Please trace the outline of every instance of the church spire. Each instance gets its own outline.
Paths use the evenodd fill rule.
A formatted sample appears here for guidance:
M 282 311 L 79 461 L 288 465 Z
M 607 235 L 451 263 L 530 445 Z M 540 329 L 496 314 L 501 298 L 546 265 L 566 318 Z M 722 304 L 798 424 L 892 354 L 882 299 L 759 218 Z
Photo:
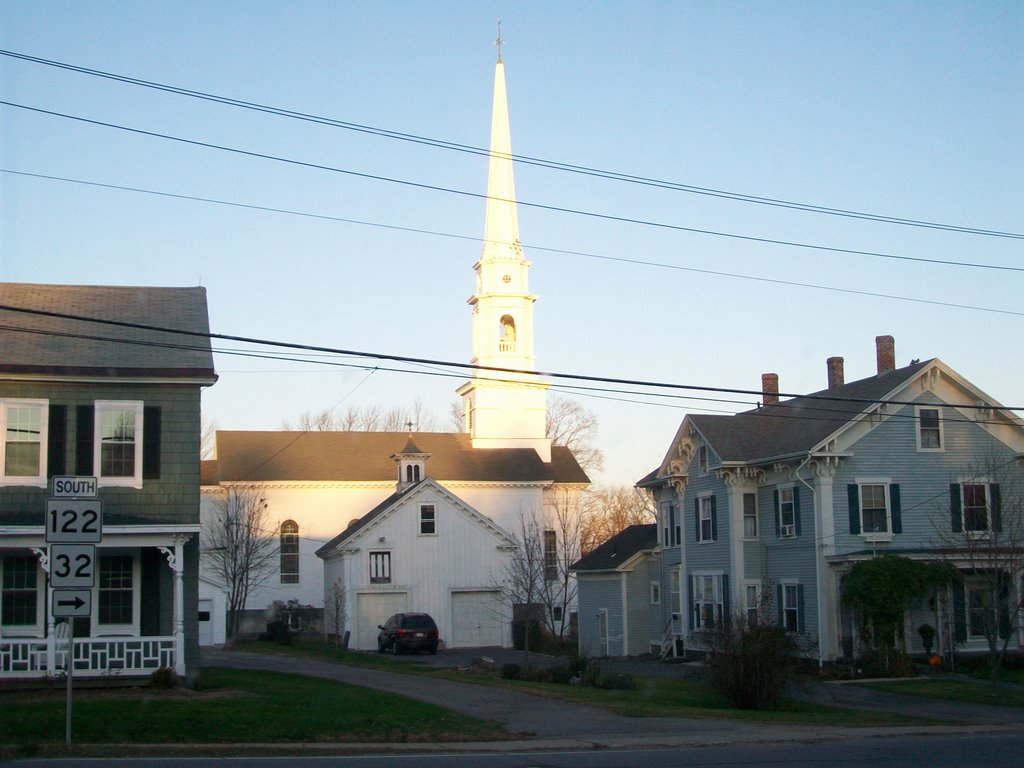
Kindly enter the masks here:
M 536 367 L 533 349 L 533 305 L 537 298 L 528 291 L 529 262 L 524 258 L 519 236 L 504 66 L 500 54 L 501 39 L 499 26 L 499 54 L 495 71 L 483 250 L 474 267 L 476 274 L 476 291 L 468 302 L 473 308 L 473 363 L 482 366 L 532 372 Z M 534 447 L 545 462 L 550 460 L 550 441 L 546 436 L 546 385 L 534 374 L 479 370 L 457 392 L 463 396 L 465 429 L 471 434 L 474 447 Z

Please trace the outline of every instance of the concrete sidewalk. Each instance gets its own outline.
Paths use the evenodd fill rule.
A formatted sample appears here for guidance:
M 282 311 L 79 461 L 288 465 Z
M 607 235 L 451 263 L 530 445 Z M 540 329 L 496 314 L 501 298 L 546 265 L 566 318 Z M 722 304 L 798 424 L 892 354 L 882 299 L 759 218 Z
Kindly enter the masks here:
M 809 741 L 923 733 L 963 733 L 983 731 L 1024 730 L 1019 710 L 1013 711 L 1014 719 L 1000 716 L 991 718 L 949 717 L 950 725 L 937 726 L 847 727 L 756 723 L 731 719 L 633 718 L 612 714 L 590 706 L 500 688 L 328 663 L 294 656 L 203 649 L 202 665 L 264 670 L 313 676 L 390 692 L 441 706 L 459 713 L 498 721 L 517 741 L 493 742 L 489 748 L 505 751 L 540 748 L 574 748 L 703 745 L 746 742 Z M 882 705 L 857 707 L 885 709 L 906 714 L 917 714 L 901 700 L 913 697 L 894 697 L 892 702 L 881 701 L 890 695 L 867 692 L 880 698 Z M 856 707 L 854 695 L 849 697 L 850 705 L 841 700 L 827 701 L 829 692 L 825 688 L 814 695 L 825 697 L 820 702 Z M 445 746 L 455 751 L 486 748 L 478 744 L 451 744 Z M 931 702 L 925 700 L 923 716 L 942 717 Z M 458 666 L 457 657 L 453 655 L 446 666 Z M 429 663 L 440 663 L 433 657 Z

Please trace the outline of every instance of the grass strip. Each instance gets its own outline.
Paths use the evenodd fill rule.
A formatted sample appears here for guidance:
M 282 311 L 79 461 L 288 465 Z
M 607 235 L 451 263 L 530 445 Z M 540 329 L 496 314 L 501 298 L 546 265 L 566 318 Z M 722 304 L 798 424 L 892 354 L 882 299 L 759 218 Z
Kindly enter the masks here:
M 73 736 L 75 743 L 213 743 L 332 742 L 423 742 L 493 740 L 508 738 L 498 723 L 460 715 L 438 707 L 393 694 L 326 680 L 272 672 L 203 668 L 199 690 L 134 688 L 82 689 L 75 692 L 73 706 Z M 0 693 L 3 715 L 0 719 L 0 745 L 64 743 L 65 706 L 63 690 Z
M 989 683 L 980 681 L 974 682 L 952 679 L 917 679 L 892 682 L 876 682 L 863 684 L 870 688 L 887 693 L 903 694 L 953 702 L 1024 708 L 1024 689 L 1017 687 L 1001 686 L 994 692 Z

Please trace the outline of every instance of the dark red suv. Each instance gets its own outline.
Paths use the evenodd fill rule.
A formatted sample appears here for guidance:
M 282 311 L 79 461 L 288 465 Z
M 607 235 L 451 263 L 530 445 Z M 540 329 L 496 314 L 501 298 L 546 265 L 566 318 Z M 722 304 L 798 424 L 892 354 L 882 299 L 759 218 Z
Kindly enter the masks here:
M 432 617 L 425 613 L 402 613 L 391 616 L 384 625 L 378 625 L 379 631 L 377 643 L 379 652 L 390 650 L 396 655 L 404 652 L 425 651 L 436 654 L 438 649 L 439 635 L 436 624 Z

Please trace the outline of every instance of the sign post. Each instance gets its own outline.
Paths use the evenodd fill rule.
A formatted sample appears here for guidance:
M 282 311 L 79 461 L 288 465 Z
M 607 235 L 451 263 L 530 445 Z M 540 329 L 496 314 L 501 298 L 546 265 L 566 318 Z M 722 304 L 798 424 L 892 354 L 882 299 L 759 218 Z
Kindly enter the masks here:
M 98 480 L 94 477 L 73 477 L 57 476 L 52 479 L 52 497 L 47 499 L 45 507 L 45 540 L 49 544 L 50 582 L 52 601 L 50 608 L 53 618 L 63 618 L 68 627 L 66 717 L 66 746 L 70 747 L 72 742 L 72 700 L 74 660 L 74 618 L 91 616 L 92 600 L 92 589 L 95 585 L 96 563 L 96 545 L 102 542 L 102 502 L 96 497 Z

